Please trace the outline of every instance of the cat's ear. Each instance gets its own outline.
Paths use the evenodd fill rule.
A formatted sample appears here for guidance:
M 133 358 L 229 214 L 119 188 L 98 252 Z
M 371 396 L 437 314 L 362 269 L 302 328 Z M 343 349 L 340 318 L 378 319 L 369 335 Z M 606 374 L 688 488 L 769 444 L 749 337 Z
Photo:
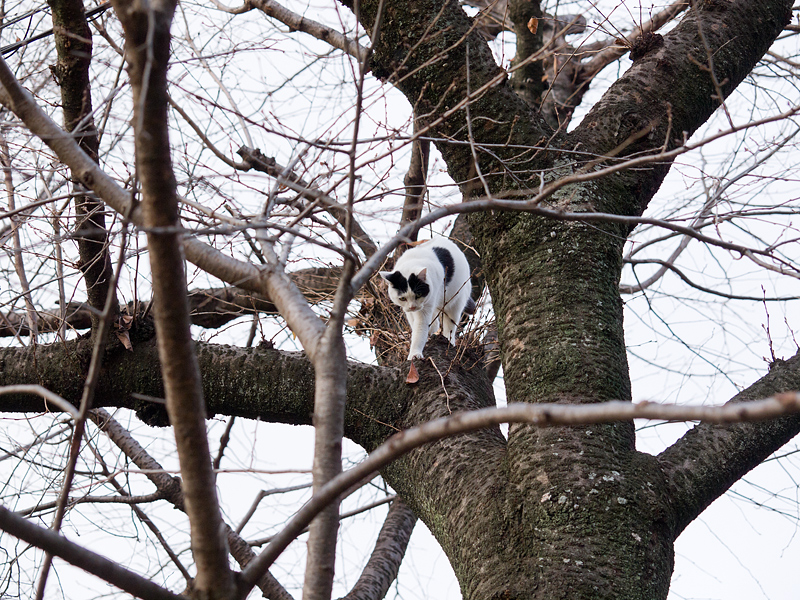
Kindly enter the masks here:
M 397 279 L 401 274 L 397 271 L 380 271 L 379 273 L 383 280 L 386 282 L 387 288 L 397 288 L 399 284 Z
M 426 282 L 426 278 L 427 268 L 423 268 L 417 275 L 417 278 L 422 282 Z

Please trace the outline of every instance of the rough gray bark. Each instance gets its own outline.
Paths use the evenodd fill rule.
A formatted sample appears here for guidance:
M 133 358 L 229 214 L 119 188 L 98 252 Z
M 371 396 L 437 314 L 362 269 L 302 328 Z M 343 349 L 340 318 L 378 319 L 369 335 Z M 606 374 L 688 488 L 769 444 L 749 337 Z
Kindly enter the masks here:
M 661 468 L 667 478 L 669 494 L 675 511 L 676 533 L 680 532 L 708 506 L 734 483 L 794 436 L 800 431 L 800 415 L 795 415 L 763 423 L 751 423 L 723 426 L 712 426 L 700 423 L 658 457 Z M 731 402 L 742 402 L 759 398 L 773 390 L 800 390 L 800 352 L 787 361 L 775 361 L 767 375 L 733 398 Z
M 288 424 L 311 424 L 313 411 L 314 377 L 313 365 L 305 354 L 275 350 L 267 346 L 244 348 L 195 342 L 203 385 L 203 393 L 209 415 L 226 414 Z M 163 406 L 164 390 L 155 340 L 143 340 L 137 337 L 141 332 L 135 329 L 132 333 L 133 351 L 127 351 L 119 343 L 105 354 L 103 370 L 98 382 L 94 407 L 120 407 L 136 410 L 142 419 L 155 425 L 168 424 Z M 414 389 L 403 382 L 404 373 L 395 368 L 370 366 L 351 361 L 348 366 L 348 409 L 345 425 L 347 436 L 366 447 L 375 447 L 394 431 L 383 423 L 394 423 L 414 394 Z M 35 348 L 0 348 L 0 386 L 36 381 L 74 404 L 79 403 L 91 345 L 85 340 Z M 29 395 L 5 395 L 0 404 L 3 412 L 42 412 L 49 409 L 40 399 Z
M 395 580 L 417 518 L 401 499 L 397 498 L 391 505 L 385 521 L 379 533 L 375 546 L 368 562 L 358 580 L 351 590 L 342 600 L 379 600 L 384 598 L 390 586 Z
M 54 38 L 59 61 L 50 69 L 61 90 L 64 130 L 73 133 L 79 145 L 93 161 L 97 162 L 99 142 L 92 114 L 92 105 L 89 69 L 92 57 L 92 32 L 87 22 L 82 0 L 52 0 L 48 3 L 52 11 Z M 90 313 L 93 333 L 97 330 L 101 313 L 109 292 L 115 296 L 111 306 L 116 310 L 116 290 L 110 289 L 112 274 L 111 260 L 108 251 L 108 238 L 105 225 L 104 203 L 88 194 L 78 194 L 87 191 L 77 174 L 72 175 L 73 190 L 77 193 L 75 203 L 77 216 L 76 230 L 80 259 L 80 268 L 84 276 L 88 302 L 97 311 Z M 81 130 L 75 131 L 80 124 Z
M 669 482 L 658 460 L 635 451 L 632 423 L 542 430 L 527 425 L 511 426 L 507 447 L 500 438 L 473 443 L 460 439 L 441 443 L 429 453 L 416 452 L 387 469 L 386 478 L 428 525 L 450 558 L 466 598 L 665 598 L 673 564 L 672 544 L 683 523 L 669 503 Z M 391 3 L 388 11 L 410 41 L 404 47 L 389 22 L 375 49 L 373 70 L 397 84 L 422 114 L 444 100 L 443 110 L 451 109 L 472 90 L 484 89 L 471 103 L 471 119 L 482 124 L 481 142 L 508 146 L 477 154 L 477 166 L 468 144 L 437 143 L 455 181 L 470 182 L 481 171 L 494 195 L 535 186 L 524 174 L 543 172 L 546 178 L 572 173 L 586 161 L 581 155 L 534 152 L 524 161 L 519 150 L 548 138 L 553 148 L 580 149 L 592 156 L 642 154 L 676 146 L 705 121 L 721 102 L 707 68 L 708 60 L 697 29 L 701 26 L 714 59 L 715 76 L 726 96 L 748 74 L 786 24 L 790 2 L 752 2 L 699 3 L 674 30 L 637 54 L 633 67 L 615 83 L 572 134 L 562 136 L 527 110 L 502 79 L 482 89 L 497 73 L 455 3 Z M 509 401 L 579 403 L 631 398 L 618 289 L 626 227 L 555 222 L 523 214 L 483 213 L 471 216 L 469 222 L 482 258 L 496 316 Z M 590 185 L 576 185 L 560 191 L 547 204 L 570 211 L 603 211 L 623 215 L 640 215 L 660 185 L 670 165 L 665 162 L 640 171 L 623 172 Z M 431 115 L 432 137 L 468 142 L 463 110 Z M 794 422 L 764 445 L 762 452 L 779 447 L 798 427 Z M 361 20 L 368 28 L 377 3 L 361 3 Z M 463 477 L 470 464 L 481 464 L 481 478 Z M 482 195 L 484 188 L 466 183 L 461 187 L 467 195 Z M 409 413 L 410 425 L 431 416 Z M 470 90 L 466 83 L 466 61 L 470 61 Z M 453 381 L 447 402 L 453 404 Z M 736 479 L 728 472 L 727 485 Z

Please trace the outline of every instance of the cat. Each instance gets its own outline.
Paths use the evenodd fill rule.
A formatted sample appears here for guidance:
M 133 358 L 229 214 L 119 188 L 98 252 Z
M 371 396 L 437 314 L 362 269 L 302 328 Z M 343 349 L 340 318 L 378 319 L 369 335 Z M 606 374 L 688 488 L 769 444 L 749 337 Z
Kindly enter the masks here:
M 392 302 L 402 308 L 411 328 L 411 339 L 408 360 L 423 358 L 423 350 L 431 329 L 438 331 L 441 316 L 443 335 L 455 346 L 456 330 L 463 312 L 474 313 L 475 304 L 471 297 L 470 267 L 464 254 L 453 241 L 442 238 L 425 242 L 409 249 L 397 260 L 394 272 L 383 271 L 379 274 L 387 281 L 389 296 Z

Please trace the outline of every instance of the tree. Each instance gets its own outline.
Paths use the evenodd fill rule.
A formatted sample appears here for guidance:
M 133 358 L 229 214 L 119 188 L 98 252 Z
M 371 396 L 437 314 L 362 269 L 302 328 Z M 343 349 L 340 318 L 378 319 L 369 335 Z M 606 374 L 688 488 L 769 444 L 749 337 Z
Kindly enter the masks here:
M 51 529 L 61 529 L 83 453 L 95 451 L 95 468 L 153 532 L 139 501 L 164 500 L 188 514 L 194 572 L 183 569 L 188 593 L 203 598 L 238 598 L 258 584 L 268 598 L 290 597 L 266 569 L 310 521 L 303 598 L 331 597 L 341 496 L 371 478 L 376 467 L 397 495 L 369 566 L 349 598 L 382 598 L 395 575 L 416 516 L 425 522 L 447 555 L 466 599 L 667 597 L 677 537 L 711 502 L 800 431 L 795 390 L 800 389 L 800 356 L 771 360 L 769 373 L 734 397 L 734 403 L 778 396 L 769 402 L 702 412 L 702 421 L 656 457 L 636 450 L 633 416 L 695 419 L 699 414 L 633 404 L 620 294 L 647 290 L 672 271 L 695 286 L 676 261 L 693 239 L 787 279 L 798 277 L 794 197 L 737 207 L 728 187 L 791 144 L 797 104 L 772 93 L 768 110 L 752 102 L 744 120 L 725 102 L 767 55 L 777 66 L 795 67 L 774 45 L 784 32 L 793 37 L 792 2 L 699 1 L 666 6 L 631 32 L 572 46 L 566 37 L 583 33 L 589 20 L 537 2 L 488 3 L 472 18 L 455 2 L 376 0 L 343 3 L 368 37 L 348 36 L 267 0 L 207 12 L 166 0 L 143 3 L 112 0 L 113 15 L 69 0 L 49 2 L 57 61 L 50 69 L 58 89 L 40 73 L 50 61 L 49 42 L 20 41 L 15 68 L 0 64 L 5 123 L 1 148 L 8 204 L 9 281 L 15 281 L 4 329 L 17 341 L 0 352 L 4 411 L 32 414 L 56 408 L 69 414 L 69 455 Z M 209 414 L 315 426 L 313 496 L 258 555 L 220 514 L 213 467 L 205 420 Z M 404 325 L 371 278 L 391 253 L 423 228 L 457 214 L 450 236 L 463 243 L 475 267 L 474 296 L 488 288 L 486 328 L 465 334 L 456 348 L 431 337 L 423 361 L 405 364 Z M 276 116 L 265 94 L 249 93 L 248 57 L 286 49 L 258 41 L 265 21 L 246 17 L 255 9 L 350 56 L 338 74 L 356 85 L 354 106 L 309 135 L 306 124 L 292 122 L 289 101 Z M 643 217 L 677 158 L 743 131 L 757 131 L 770 141 L 752 150 L 756 164 L 742 176 L 726 175 L 687 208 L 670 205 L 671 218 Z M 48 553 L 38 577 L 41 598 L 54 554 L 140 597 L 176 597 L 171 592 L 3 509 L 0 528 Z M 192 340 L 191 322 L 215 329 L 243 314 L 272 314 L 296 336 L 303 353 L 252 345 L 258 319 L 244 348 Z M 130 408 L 148 424 L 172 425 L 181 479 L 172 476 L 103 407 Z M 101 430 L 157 489 L 145 500 L 117 481 L 107 455 L 85 437 Z M 392 131 L 394 114 L 372 135 L 375 104 L 389 88 L 399 90 L 411 106 L 413 135 Z M 631 62 L 571 130 L 567 130 L 601 70 L 629 52 Z M 377 365 L 348 361 L 348 328 L 369 333 Z M 456 187 L 429 204 L 439 180 L 429 170 L 432 141 Z M 507 69 L 498 63 L 489 42 L 508 28 L 514 31 L 515 55 Z M 343 436 L 374 454 L 360 466 L 342 474 Z M 410 145 L 402 206 L 393 200 L 394 156 Z M 269 94 L 309 85 L 288 61 Z M 499 352 L 509 410 L 497 413 L 493 387 Z M 658 265 L 647 280 L 620 286 L 624 266 Z M 723 130 L 696 142 L 692 137 L 717 111 Z M 655 258 L 627 244 L 639 225 Z M 382 218 L 401 225 L 398 235 L 379 245 Z M 63 233 L 77 240 L 79 258 L 61 258 Z M 701 283 L 702 292 L 752 302 L 741 294 Z M 250 130 L 287 157 L 285 164 L 257 146 Z M 138 234 L 146 234 L 149 270 L 139 262 Z M 146 278 L 154 309 L 140 299 L 138 277 Z M 229 67 L 242 77 L 230 92 L 225 82 Z M 59 106 L 63 129 L 42 108 Z M 752 218 L 769 219 L 779 231 L 753 226 Z M 81 285 L 63 271 L 67 265 L 82 272 Z M 89 328 L 90 336 L 69 335 L 64 327 Z M 229 551 L 243 568 L 235 574 L 228 564 Z M 44 305 L 55 293 L 60 301 L 56 312 Z M 192 277 L 209 285 L 188 292 Z M 736 240 L 719 224 L 740 228 Z M 123 64 L 131 84 L 120 86 Z M 512 420 L 506 437 L 497 425 Z M 55 240 L 53 254 L 39 248 Z

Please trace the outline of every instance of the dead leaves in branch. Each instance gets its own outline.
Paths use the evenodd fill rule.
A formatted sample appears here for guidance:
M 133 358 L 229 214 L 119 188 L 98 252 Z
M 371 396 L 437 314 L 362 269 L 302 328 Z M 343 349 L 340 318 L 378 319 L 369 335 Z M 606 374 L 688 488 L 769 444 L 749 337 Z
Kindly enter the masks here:
M 130 315 L 121 314 L 118 318 L 113 327 L 114 334 L 127 350 L 133 351 L 133 349 L 129 334 L 134 318 Z

